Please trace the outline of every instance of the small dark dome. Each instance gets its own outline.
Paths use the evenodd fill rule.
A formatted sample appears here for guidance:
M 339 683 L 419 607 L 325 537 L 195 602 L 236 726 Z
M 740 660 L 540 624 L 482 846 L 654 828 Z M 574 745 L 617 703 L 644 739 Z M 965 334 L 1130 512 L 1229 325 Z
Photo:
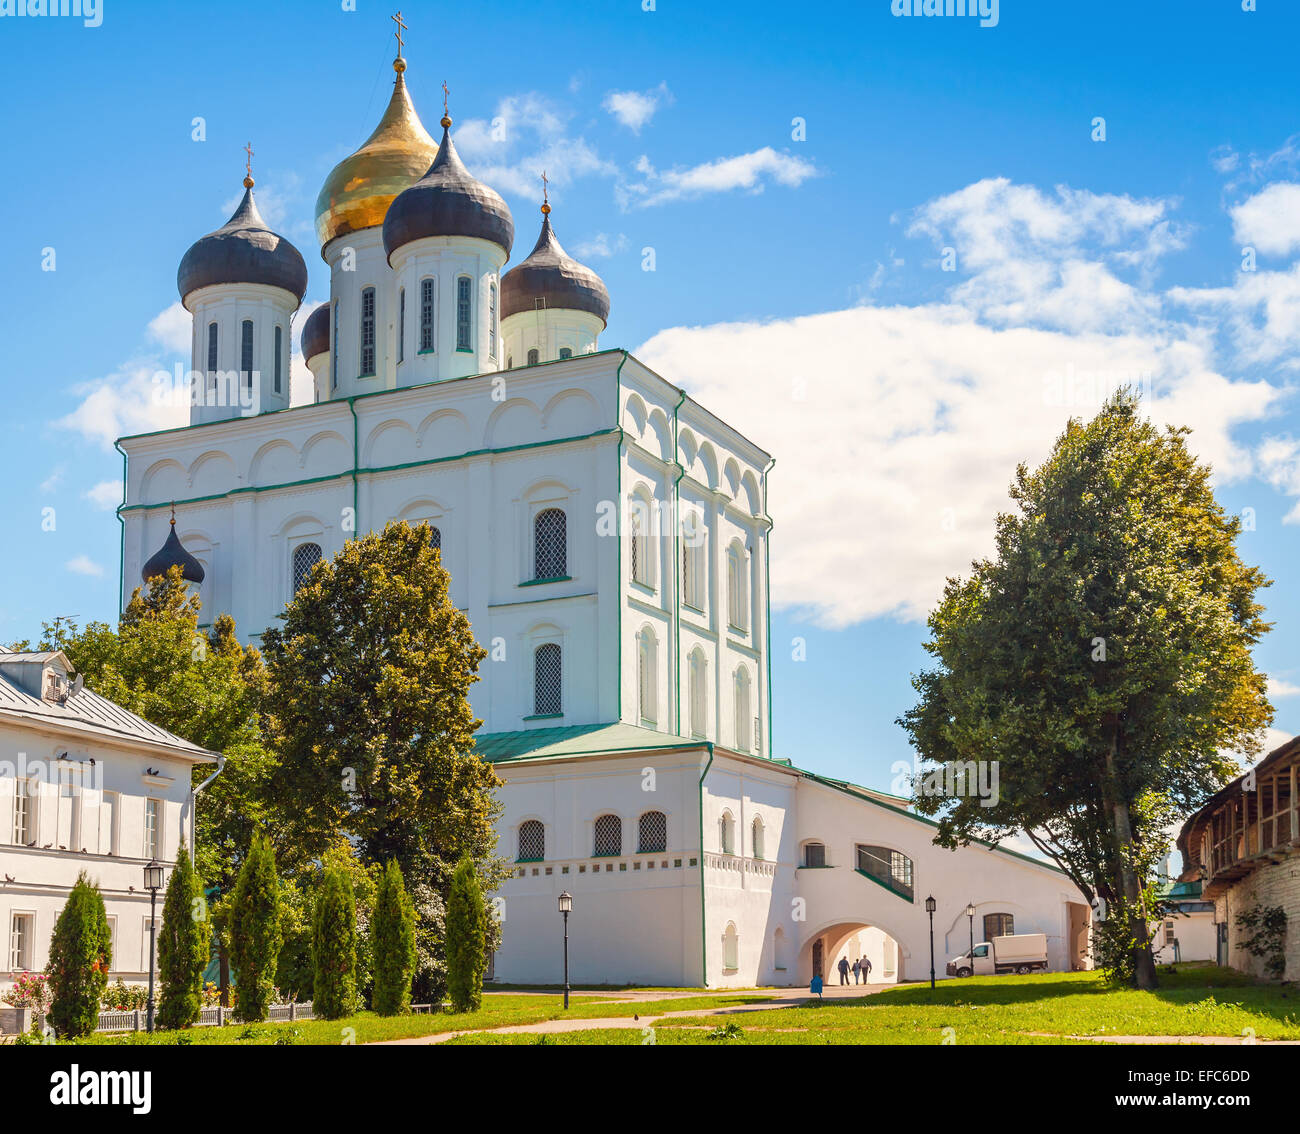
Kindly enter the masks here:
M 288 240 L 269 230 L 256 208 L 250 182 L 237 211 L 225 225 L 197 241 L 187 252 L 181 262 L 177 278 L 178 289 L 183 300 L 196 290 L 210 285 L 248 283 L 278 287 L 292 293 L 300 303 L 307 287 L 307 267 L 301 254 Z
M 302 357 L 306 360 L 329 350 L 330 336 L 330 303 L 322 303 L 311 314 L 303 325 L 300 338 Z
M 513 220 L 508 206 L 494 190 L 475 179 L 460 160 L 445 124 L 442 141 L 430 167 L 421 179 L 398 195 L 389 207 L 383 225 L 384 246 L 389 259 L 395 250 L 409 243 L 426 237 L 445 236 L 475 237 L 495 243 L 509 255 L 513 241 Z
M 608 291 L 602 280 L 595 272 L 568 256 L 559 243 L 546 214 L 536 246 L 527 258 L 503 276 L 501 282 L 501 318 L 542 307 L 584 311 L 591 313 L 607 323 L 610 306 Z
M 142 578 L 147 583 L 154 578 L 165 576 L 172 566 L 179 565 L 182 569 L 182 576 L 186 581 L 197 585 L 202 583 L 205 577 L 205 572 L 201 563 L 186 551 L 176 533 L 174 519 L 172 519 L 169 535 L 162 548 L 147 561 L 142 570 Z

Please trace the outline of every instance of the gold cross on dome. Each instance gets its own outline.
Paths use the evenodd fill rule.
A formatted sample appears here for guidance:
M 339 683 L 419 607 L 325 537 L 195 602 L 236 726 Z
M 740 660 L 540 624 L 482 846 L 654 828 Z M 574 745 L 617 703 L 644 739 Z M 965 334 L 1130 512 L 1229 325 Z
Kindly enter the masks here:
M 397 25 L 395 33 L 398 45 L 398 57 L 401 58 L 404 41 L 402 33 L 409 27 L 403 21 L 400 9 L 394 16 L 390 17 Z
M 449 90 L 448 85 L 444 79 L 442 86 L 444 97 L 444 116 L 448 115 L 448 102 Z
M 549 181 L 545 169 L 541 176 L 544 187 L 544 203 L 548 203 L 548 189 Z
M 251 159 L 254 152 L 250 141 L 244 148 L 247 156 L 246 165 L 246 172 L 247 176 L 251 177 Z

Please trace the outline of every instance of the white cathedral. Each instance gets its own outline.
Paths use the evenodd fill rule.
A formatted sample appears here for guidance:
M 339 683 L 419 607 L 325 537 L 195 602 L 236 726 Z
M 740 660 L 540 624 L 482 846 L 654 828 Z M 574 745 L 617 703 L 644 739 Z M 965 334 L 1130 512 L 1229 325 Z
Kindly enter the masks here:
M 952 853 L 933 846 L 934 825 L 910 812 L 905 800 L 796 768 L 771 747 L 768 453 L 626 351 L 600 346 L 611 304 L 602 279 L 563 252 L 543 203 L 540 233 L 529 255 L 507 271 L 516 232 L 508 205 L 461 163 L 445 112 L 440 143 L 426 134 L 408 93 L 399 56 L 391 99 L 373 134 L 329 174 L 316 205 L 316 234 L 330 274 L 330 299 L 305 321 L 299 343 L 314 382 L 314 402 L 290 406 L 291 326 L 309 283 L 303 255 L 259 217 L 250 174 L 236 214 L 184 254 L 177 285 L 193 321 L 194 396 L 189 426 L 124 438 L 126 490 L 122 516 L 122 602 L 138 582 L 178 561 L 200 593 L 206 617 L 228 611 L 251 640 L 274 620 L 314 564 L 354 534 L 396 519 L 428 523 L 452 578 L 452 597 L 490 653 L 472 693 L 480 752 L 505 780 L 499 851 L 515 865 L 500 893 L 504 936 L 493 966 L 497 980 L 526 983 L 558 982 L 562 963 L 559 893 L 571 893 L 570 958 L 573 981 L 721 987 L 806 984 L 815 970 L 832 980 L 839 957 L 870 956 L 875 980 L 923 979 L 930 969 L 926 897 L 933 895 L 936 963 L 997 932 L 1045 932 L 1054 969 L 1087 967 L 1089 907 L 1060 871 L 1005 849 L 976 846 Z

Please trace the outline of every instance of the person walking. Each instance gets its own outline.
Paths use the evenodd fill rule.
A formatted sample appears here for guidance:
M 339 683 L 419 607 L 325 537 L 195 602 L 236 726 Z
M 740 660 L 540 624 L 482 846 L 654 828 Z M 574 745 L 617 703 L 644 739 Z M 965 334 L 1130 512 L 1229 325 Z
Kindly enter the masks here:
M 861 967 L 859 959 L 855 958 L 852 964 L 853 982 L 856 986 L 859 982 L 859 980 Z
M 848 978 L 850 966 L 847 958 L 842 956 L 838 963 L 838 969 L 840 977 L 840 984 L 843 986 L 849 983 Z
M 870 960 L 864 955 L 861 959 L 860 966 L 863 976 L 863 984 L 869 983 L 869 980 L 872 966 Z

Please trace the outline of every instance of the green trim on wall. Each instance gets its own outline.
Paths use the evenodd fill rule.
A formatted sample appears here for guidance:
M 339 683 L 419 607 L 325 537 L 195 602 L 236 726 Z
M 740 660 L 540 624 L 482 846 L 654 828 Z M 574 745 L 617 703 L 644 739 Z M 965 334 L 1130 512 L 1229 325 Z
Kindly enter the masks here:
M 622 358 L 615 372 L 615 421 L 619 439 L 615 450 L 616 458 L 616 573 L 613 590 L 616 600 L 616 719 L 622 722 L 622 665 L 624 646 L 621 633 L 623 608 L 622 543 L 622 463 L 624 436 L 622 426 L 621 383 L 621 371 L 629 356 L 627 350 L 622 350 Z
M 533 579 L 521 581 L 517 586 L 524 587 L 542 585 L 552 583 L 572 581 L 572 577 L 567 575 Z
M 897 897 L 914 905 L 914 896 L 909 896 L 895 888 L 888 883 L 874 875 L 855 866 L 854 872 L 859 874 L 875 883 Z
M 115 511 L 120 527 L 119 580 L 119 611 L 124 610 L 126 605 L 125 594 L 124 566 L 125 556 L 125 520 L 122 514 L 127 496 L 127 453 L 121 448 L 120 441 L 114 440 L 114 447 L 122 454 L 122 461 L 123 499 Z
M 763 512 L 768 521 L 768 527 L 764 535 L 766 632 L 767 702 L 768 730 L 766 752 L 769 758 L 774 757 L 775 749 L 773 730 L 772 661 L 770 579 L 770 541 L 773 525 L 768 515 L 767 500 L 767 483 L 768 475 L 776 463 L 776 459 L 771 457 L 768 465 L 762 474 Z
M 700 879 L 701 935 L 702 987 L 709 987 L 707 963 L 707 929 L 705 891 L 703 833 L 703 796 L 704 782 L 714 758 L 714 751 L 712 743 L 706 742 L 709 757 L 699 779 L 698 811 L 699 815 L 699 857 Z
M 686 471 L 679 463 L 679 411 L 686 398 L 685 391 L 679 390 L 680 396 L 673 413 L 673 446 L 672 461 L 678 472 L 673 484 L 674 548 L 672 569 L 675 581 L 674 596 L 678 601 L 674 602 L 674 633 L 675 637 L 673 659 L 676 670 L 674 684 L 676 693 L 675 732 L 681 733 L 682 698 L 681 693 L 683 666 L 681 655 L 681 590 L 683 586 L 680 541 L 679 505 L 680 499 L 680 482 Z

